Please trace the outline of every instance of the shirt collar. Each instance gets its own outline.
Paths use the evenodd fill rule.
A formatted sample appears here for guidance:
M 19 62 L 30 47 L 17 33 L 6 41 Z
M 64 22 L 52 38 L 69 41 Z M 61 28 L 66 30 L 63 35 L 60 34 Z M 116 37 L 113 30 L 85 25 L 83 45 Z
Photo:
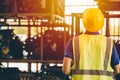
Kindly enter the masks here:
M 101 34 L 98 32 L 92 32 L 86 31 L 85 34 L 97 35 Z

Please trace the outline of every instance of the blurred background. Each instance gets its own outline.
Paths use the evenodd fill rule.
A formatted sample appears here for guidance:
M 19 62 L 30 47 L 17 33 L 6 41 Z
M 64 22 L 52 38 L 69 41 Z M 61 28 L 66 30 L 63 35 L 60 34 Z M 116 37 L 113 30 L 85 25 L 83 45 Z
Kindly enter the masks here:
M 62 61 L 66 44 L 69 38 L 80 34 L 85 32 L 82 21 L 82 15 L 85 9 L 90 8 L 100 8 L 103 13 L 105 17 L 105 23 L 103 29 L 99 31 L 101 34 L 111 38 L 114 40 L 119 54 L 120 54 L 120 7 L 119 9 L 120 4 L 120 0 L 0 0 L 0 64 L 0 75 L 3 74 L 2 71 L 3 69 L 4 74 L 9 74 L 9 73 L 13 74 L 11 75 L 7 78 L 6 77 L 7 75 L 1 75 L 5 77 L 1 77 L 0 78 L 0 79 L 4 80 L 8 80 L 10 76 L 12 80 L 69 80 L 71 76 L 66 76 L 63 74 L 61 72 Z M 59 78 L 54 76 L 55 77 L 48 77 L 49 74 L 58 74 Z M 15 78 L 11 77 L 13 75 L 19 77 L 20 78 Z M 56 68 L 58 72 L 59 73 L 54 73 L 55 70 Z M 17 72 L 15 74 L 11 73 L 13 72 Z M 51 72 L 51 70 L 54 70 L 52 73 Z

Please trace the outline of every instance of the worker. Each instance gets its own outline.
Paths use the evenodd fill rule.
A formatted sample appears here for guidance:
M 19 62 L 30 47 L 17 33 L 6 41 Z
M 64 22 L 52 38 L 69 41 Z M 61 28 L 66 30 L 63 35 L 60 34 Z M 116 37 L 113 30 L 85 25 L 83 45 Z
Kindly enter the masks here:
M 116 74 L 120 73 L 119 66 L 119 59 L 117 51 L 114 44 L 113 40 L 108 37 L 105 36 L 100 34 L 99 31 L 103 28 L 104 24 L 104 16 L 101 11 L 100 9 L 96 8 L 89 8 L 84 11 L 82 19 L 83 21 L 84 28 L 86 29 L 85 33 L 72 37 L 67 43 L 63 60 L 62 72 L 67 75 L 70 75 L 71 73 L 71 80 L 113 80 L 114 73 L 115 74 Z

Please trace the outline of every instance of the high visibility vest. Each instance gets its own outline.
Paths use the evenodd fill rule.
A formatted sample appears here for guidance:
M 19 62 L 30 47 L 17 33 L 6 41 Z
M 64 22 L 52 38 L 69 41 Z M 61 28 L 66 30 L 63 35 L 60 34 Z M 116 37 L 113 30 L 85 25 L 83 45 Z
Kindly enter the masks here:
M 71 73 L 72 71 L 72 80 L 113 80 L 113 78 L 112 78 L 114 70 L 112 69 L 110 63 L 111 65 L 111 59 L 113 44 L 113 40 L 111 40 L 111 39 L 101 35 L 93 35 L 84 34 L 80 35 L 75 37 L 74 36 L 72 41 L 73 47 L 73 63 Z

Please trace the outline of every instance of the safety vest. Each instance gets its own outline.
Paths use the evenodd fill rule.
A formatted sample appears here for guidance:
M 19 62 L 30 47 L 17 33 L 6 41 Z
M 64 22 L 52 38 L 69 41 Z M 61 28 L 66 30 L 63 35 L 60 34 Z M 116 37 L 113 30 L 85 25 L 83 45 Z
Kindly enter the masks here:
M 101 35 L 93 35 L 84 34 L 80 35 L 75 37 L 74 36 L 72 41 L 73 47 L 73 57 L 74 55 L 72 68 L 71 73 L 72 71 L 72 80 L 114 80 L 112 79 L 114 70 L 112 69 L 110 63 L 111 65 L 111 57 L 113 45 L 113 40 L 111 40 L 111 39 Z

